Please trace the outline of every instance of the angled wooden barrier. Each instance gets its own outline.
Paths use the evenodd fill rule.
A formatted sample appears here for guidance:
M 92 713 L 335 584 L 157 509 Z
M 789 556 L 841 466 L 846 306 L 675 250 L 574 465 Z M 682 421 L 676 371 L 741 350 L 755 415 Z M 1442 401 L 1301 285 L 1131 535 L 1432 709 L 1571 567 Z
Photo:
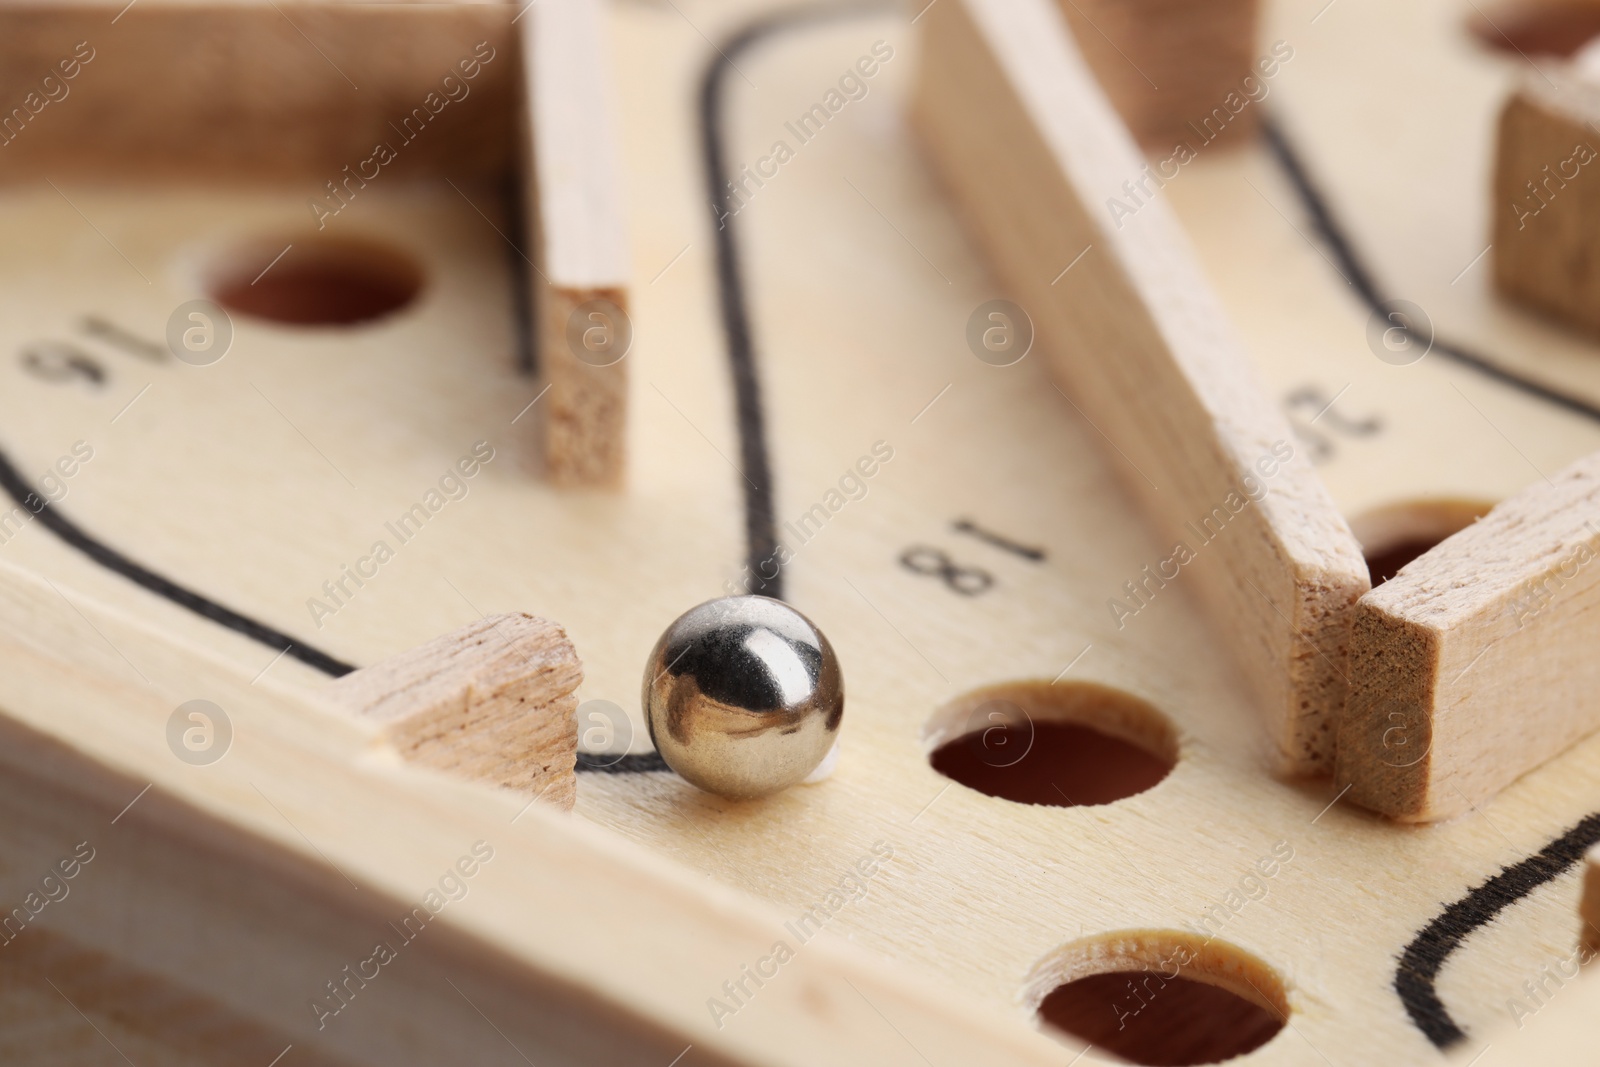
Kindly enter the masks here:
M 1541 480 L 1401 569 L 1395 577 L 1362 598 L 1356 609 L 1350 668 L 1354 683 L 1339 733 L 1336 781 L 1350 784 L 1350 800 L 1399 819 L 1425 822 L 1464 813 L 1600 726 L 1600 479 L 1599 453 L 1578 461 L 1546 482 Z
M 548 391 L 538 411 L 546 470 L 558 485 L 615 487 L 625 475 L 629 269 L 618 143 L 601 13 L 596 0 L 542 0 L 537 4 L 246 4 L 143 2 L 0 6 L 0 99 L 17 108 L 0 116 L 0 182 L 105 178 L 111 160 L 119 181 L 274 180 L 303 186 L 309 208 L 301 230 L 283 235 L 286 243 L 359 233 L 346 208 L 360 209 L 364 190 L 393 173 L 443 175 L 501 234 L 510 257 L 527 265 L 529 298 L 524 326 Z M 489 220 L 499 209 L 466 180 L 494 183 L 513 173 L 522 199 L 523 231 Z
M 467 779 L 519 790 L 570 811 L 576 797 L 576 689 L 582 678 L 582 665 L 560 625 L 523 613 L 485 617 L 428 643 L 338 679 L 325 690 L 330 699 L 381 728 L 383 737 L 404 759 Z
M 377 982 L 365 1008 L 320 1029 L 306 1003 L 330 976 L 314 969 L 309 989 L 295 964 L 354 916 L 403 916 L 477 840 L 495 851 L 463 900 L 445 905 L 436 920 L 452 943 L 439 966 L 535 1062 L 670 1062 L 692 1045 L 691 1063 L 801 1067 L 819 1063 L 925 1065 L 919 1049 L 936 1049 L 951 1061 L 1041 1067 L 1061 1063 L 1064 1049 L 1019 1018 L 1006 1018 L 929 985 L 823 931 L 802 946 L 733 1025 L 719 1026 L 705 1004 L 741 966 L 770 955 L 788 917 L 540 802 L 372 757 L 382 729 L 332 700 L 243 672 L 213 655 L 15 566 L 0 561 L 0 763 L 17 794 L 63 812 L 88 805 L 95 817 L 73 818 L 109 842 L 126 825 L 166 843 L 131 848 L 132 880 L 153 909 L 141 923 L 128 924 L 125 892 L 99 910 L 83 906 L 70 925 L 79 948 L 133 961 L 264 1025 L 299 1030 L 310 1051 L 359 1063 L 422 1064 L 504 1054 L 504 1039 L 448 986 L 410 988 L 401 973 Z M 175 703 L 202 694 L 228 711 L 236 730 L 224 759 L 200 768 L 173 756 L 165 731 Z M 208 900 L 206 888 L 247 860 L 252 884 L 282 903 Z M 214 920 L 214 939 L 202 953 L 171 930 Z M 240 925 L 226 916 L 256 902 L 275 918 Z M 14 871 L 18 886 L 35 874 L 30 865 Z
M 633 334 L 628 312 L 629 260 L 615 114 L 600 6 L 592 0 L 539 0 L 519 21 L 526 113 L 532 119 L 522 125 L 529 204 L 525 246 L 538 252 L 531 282 L 540 376 L 548 385 L 545 444 L 547 469 L 558 484 L 616 487 L 626 472 L 629 352 Z
M 1163 542 L 1174 546 L 1170 572 L 1153 581 L 1192 581 L 1235 648 L 1263 709 L 1279 769 L 1291 773 L 1326 773 L 1332 763 L 1333 731 L 1348 681 L 1345 660 L 1350 608 L 1368 585 L 1366 565 L 1350 530 L 1264 390 L 1200 272 L 1174 215 L 1158 195 L 1126 215 L 1107 204 L 1129 182 L 1148 181 L 1145 161 L 1084 65 L 1057 10 L 1045 0 L 945 0 L 927 9 L 914 116 L 924 144 L 1008 291 L 1032 319 L 1055 374 L 1077 406 L 1112 442 L 1131 488 L 1142 498 Z

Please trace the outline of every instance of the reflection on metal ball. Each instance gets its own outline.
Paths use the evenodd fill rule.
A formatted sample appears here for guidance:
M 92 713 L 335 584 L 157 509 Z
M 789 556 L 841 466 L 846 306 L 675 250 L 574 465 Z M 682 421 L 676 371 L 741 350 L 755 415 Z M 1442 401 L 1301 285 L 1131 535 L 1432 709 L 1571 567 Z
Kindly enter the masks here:
M 651 653 L 644 676 L 642 701 L 651 738 L 660 754 L 677 773 L 703 790 L 733 798 L 753 798 L 775 793 L 807 778 L 835 744 L 844 708 L 843 680 L 835 655 L 826 638 L 805 616 L 781 601 L 754 595 L 715 599 L 689 610 L 667 628 Z

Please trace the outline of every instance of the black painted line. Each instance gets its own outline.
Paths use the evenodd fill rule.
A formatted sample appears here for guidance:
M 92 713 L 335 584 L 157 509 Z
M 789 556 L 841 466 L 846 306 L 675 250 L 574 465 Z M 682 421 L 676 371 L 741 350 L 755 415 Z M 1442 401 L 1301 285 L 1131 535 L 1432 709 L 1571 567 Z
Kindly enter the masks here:
M 577 755 L 576 771 L 617 774 L 660 772 L 671 770 L 658 752 L 631 753 L 620 756 L 604 753 L 589 753 L 580 751 Z
M 765 425 L 742 279 L 731 224 L 713 207 L 717 238 L 719 295 L 734 380 L 742 461 L 751 486 L 745 493 L 745 524 L 749 559 L 755 564 L 775 556 L 776 542 L 770 467 L 765 439 Z M 153 571 L 95 537 L 70 520 L 30 484 L 0 450 L 0 487 L 55 535 L 96 562 L 153 593 L 233 631 L 337 678 L 357 668 L 285 633 L 242 614 Z M 727 206 L 721 187 L 725 156 L 721 117 L 724 71 L 731 67 L 731 58 L 776 32 L 829 17 L 869 14 L 878 9 L 856 5 L 850 7 L 795 9 L 761 19 L 739 32 L 706 69 L 700 92 L 701 140 L 713 205 Z M 667 771 L 665 761 L 654 752 L 615 757 L 604 754 L 578 753 L 577 770 L 610 773 Z M 518 338 L 518 365 L 525 373 L 535 370 L 536 351 L 531 341 L 531 307 L 521 306 L 518 318 L 524 327 Z M 520 299 L 527 287 L 526 272 L 513 259 L 513 281 Z M 757 592 L 781 597 L 781 576 L 763 581 Z M 513 196 L 514 208 L 526 210 Z
M 781 567 L 769 579 L 762 574 L 763 563 L 776 557 L 777 538 L 771 472 L 767 449 L 765 424 L 743 280 L 727 191 L 724 187 L 726 164 L 725 142 L 721 123 L 726 71 L 735 69 L 732 58 L 786 25 L 784 14 L 750 25 L 725 44 L 706 66 L 700 85 L 699 104 L 702 159 L 714 226 L 719 304 L 733 383 L 743 482 L 746 565 L 754 580 L 750 591 L 780 599 L 782 595 Z
M 1297 194 L 1305 211 L 1352 286 L 1373 312 L 1380 315 L 1388 314 L 1388 301 L 1381 297 L 1373 275 L 1358 255 L 1352 242 L 1282 129 L 1275 120 L 1269 118 L 1262 121 L 1262 131 L 1267 145 Z M 1431 350 L 1484 376 L 1586 418 L 1600 421 L 1600 405 L 1576 394 L 1569 393 L 1524 376 L 1489 357 L 1458 344 L 1415 330 L 1408 323 L 1397 326 L 1417 342 L 1431 345 Z
M 1468 1035 L 1449 1013 L 1435 987 L 1443 965 L 1468 937 L 1515 903 L 1572 868 L 1590 846 L 1600 842 L 1600 812 L 1585 818 L 1532 856 L 1506 868 L 1446 907 L 1413 938 L 1398 958 L 1393 986 L 1411 1020 L 1437 1048 L 1444 1049 L 1463 1041 Z M 1372 275 L 1280 127 L 1270 119 L 1262 124 L 1267 145 L 1290 181 L 1317 230 L 1355 290 L 1375 313 L 1387 311 Z M 1600 420 L 1600 405 L 1523 377 L 1480 354 L 1434 337 L 1432 350 L 1492 379 L 1587 418 Z M 1402 326 L 1413 337 L 1426 343 L 1429 337 Z
M 0 451 L 0 487 L 50 531 L 95 562 L 131 580 L 147 590 L 223 626 L 336 678 L 350 673 L 357 668 L 316 649 L 298 639 L 256 621 L 156 573 L 88 534 L 27 483 L 4 453 Z M 575 770 L 617 774 L 668 771 L 664 758 L 653 752 L 616 756 L 578 752 Z
M 1451 904 L 1417 934 L 1400 955 L 1393 985 L 1410 1018 L 1437 1048 L 1445 1049 L 1465 1039 L 1467 1035 L 1451 1016 L 1437 992 L 1436 981 L 1445 962 L 1470 934 L 1492 921 L 1500 912 L 1571 869 L 1591 846 L 1600 841 L 1600 813 L 1591 814 L 1529 858 L 1506 868 Z
M 881 5 L 857 5 L 799 8 L 783 11 L 751 23 L 733 37 L 709 63 L 702 78 L 699 96 L 702 152 L 716 233 L 719 300 L 734 384 L 741 459 L 745 477 L 744 514 L 748 561 L 759 585 L 751 591 L 781 599 L 781 571 L 769 579 L 761 576 L 760 564 L 776 558 L 777 543 L 765 422 L 742 275 L 725 189 L 725 139 L 721 125 L 725 71 L 732 68 L 732 58 L 777 32 L 837 17 L 865 16 L 887 9 Z M 160 596 L 210 620 L 337 678 L 357 668 L 155 573 L 81 529 L 32 488 L 0 450 L 0 486 L 52 532 L 96 562 Z M 616 756 L 579 752 L 576 770 L 612 774 L 667 771 L 665 760 L 654 752 Z M 530 303 L 519 306 L 518 365 L 525 373 L 536 371 L 536 346 L 532 340 L 532 308 Z M 526 272 L 513 257 L 513 280 L 519 305 L 528 288 Z M 528 210 L 512 193 L 513 210 Z
M 772 472 L 766 442 L 766 427 L 753 339 L 734 224 L 736 215 L 730 200 L 725 135 L 722 126 L 726 78 L 736 58 L 777 33 L 828 20 L 873 15 L 888 10 L 887 6 L 867 4 L 791 7 L 752 21 L 724 42 L 706 66 L 700 83 L 699 106 L 702 158 L 714 232 L 720 311 L 734 385 L 744 498 L 747 573 L 751 576 L 750 592 L 781 599 L 783 595 L 783 572 L 778 558 Z
M 0 451 L 0 485 L 11 498 L 53 533 L 100 565 L 131 580 L 142 587 L 216 623 L 335 677 L 350 673 L 354 667 L 287 634 L 234 611 L 151 570 L 89 534 L 59 511 L 56 506 L 31 486 L 4 454 Z
M 742 462 L 753 486 L 745 491 L 746 554 L 762 594 L 781 598 L 781 575 L 763 580 L 758 564 L 775 556 L 776 542 L 771 476 L 765 440 L 765 423 L 742 280 L 722 176 L 725 171 L 724 140 L 720 125 L 724 75 L 734 57 L 777 32 L 809 22 L 878 13 L 879 6 L 848 6 L 788 10 L 755 22 L 736 34 L 707 68 L 701 84 L 700 105 L 703 157 L 716 227 L 719 294 L 735 387 Z M 1467 937 L 1505 909 L 1572 868 L 1590 846 L 1600 841 L 1600 812 L 1589 816 L 1533 856 L 1505 869 L 1449 906 L 1408 943 L 1399 960 L 1393 985 L 1410 1017 L 1436 1047 L 1444 1048 L 1467 1037 L 1437 996 L 1436 979 L 1445 962 Z M 182 607 L 338 678 L 355 668 L 149 570 L 86 533 L 29 486 L 4 453 L 0 451 L 0 487 L 56 535 L 98 563 Z M 1365 301 L 1380 314 L 1384 308 L 1373 281 L 1279 127 L 1270 120 L 1262 123 L 1266 139 L 1318 230 Z M 1480 356 L 1434 339 L 1433 349 L 1484 374 L 1582 415 L 1600 420 L 1600 407 L 1521 377 Z M 658 752 L 621 756 L 579 752 L 576 770 L 605 773 L 637 773 L 669 770 Z

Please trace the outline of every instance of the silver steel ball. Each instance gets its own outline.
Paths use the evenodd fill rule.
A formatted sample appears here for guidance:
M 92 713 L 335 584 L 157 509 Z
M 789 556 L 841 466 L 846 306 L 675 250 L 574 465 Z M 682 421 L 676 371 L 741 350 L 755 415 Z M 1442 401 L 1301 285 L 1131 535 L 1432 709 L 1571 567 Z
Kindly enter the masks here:
M 651 739 L 669 766 L 688 781 L 706 791 L 733 798 L 753 798 L 773 794 L 805 779 L 825 758 L 837 738 L 844 708 L 843 678 L 829 641 L 804 615 L 779 600 L 751 595 L 715 599 L 687 611 L 669 626 L 655 645 L 644 672 L 642 702 Z

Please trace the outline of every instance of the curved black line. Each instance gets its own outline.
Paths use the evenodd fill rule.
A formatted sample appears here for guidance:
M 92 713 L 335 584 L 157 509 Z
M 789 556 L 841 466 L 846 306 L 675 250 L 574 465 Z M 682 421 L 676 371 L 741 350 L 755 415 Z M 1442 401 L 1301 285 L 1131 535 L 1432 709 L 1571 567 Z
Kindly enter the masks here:
M 723 187 L 725 168 L 724 140 L 720 124 L 725 73 L 734 69 L 733 60 L 763 38 L 786 24 L 784 14 L 755 22 L 727 41 L 703 72 L 699 93 L 699 107 L 702 159 L 713 215 L 720 310 L 734 386 L 743 485 L 746 550 L 746 565 L 753 580 L 750 591 L 777 598 L 782 598 L 782 569 L 776 562 L 776 523 L 764 418 L 737 245 L 734 241 L 727 191 Z M 770 561 L 774 564 L 772 577 L 764 576 L 763 567 Z
M 577 752 L 576 771 L 616 774 L 662 772 L 671 770 L 663 757 L 656 751 L 626 754 L 619 757 L 609 753 L 591 753 L 581 751 Z
M 350 673 L 354 667 L 278 630 L 258 622 L 160 575 L 97 539 L 60 513 L 50 501 L 31 487 L 6 456 L 0 451 L 0 487 L 50 531 L 97 563 L 127 578 L 148 590 L 221 625 L 335 677 Z
M 1600 813 L 1591 814 L 1529 858 L 1504 869 L 1451 904 L 1417 934 L 1400 955 L 1393 984 L 1409 1016 L 1435 1046 L 1444 1049 L 1466 1038 L 1466 1032 L 1454 1021 L 1437 993 L 1435 982 L 1445 962 L 1470 934 L 1490 921 L 1503 910 L 1572 868 L 1590 847 L 1600 841 Z
M 52 503 L 32 488 L 0 450 L 0 487 L 53 533 L 101 565 L 133 581 L 144 588 L 225 627 L 275 649 L 335 678 L 348 674 L 356 668 L 182 586 L 154 572 L 93 537 L 55 509 Z M 577 752 L 576 770 L 618 774 L 666 771 L 670 769 L 659 753 L 651 752 L 615 756 Z
M 778 554 L 772 475 L 766 443 L 765 419 L 740 259 L 734 233 L 723 131 L 721 126 L 726 80 L 736 58 L 773 34 L 813 22 L 878 13 L 882 5 L 853 4 L 788 8 L 755 20 L 724 41 L 702 75 L 698 99 L 703 163 L 714 229 L 720 309 L 734 385 L 745 507 L 746 561 L 750 592 L 781 599 L 783 595 L 783 576 Z
M 874 5 L 796 8 L 762 18 L 733 36 L 707 66 L 700 88 L 701 141 L 716 230 L 719 295 L 735 390 L 741 457 L 746 482 L 745 519 L 748 561 L 758 584 L 753 591 L 777 598 L 782 596 L 781 571 L 766 579 L 759 570 L 763 561 L 776 561 L 777 543 L 765 423 L 741 272 L 724 190 L 724 140 L 720 124 L 724 77 L 732 59 L 774 32 L 827 18 L 872 13 Z M 214 622 L 337 678 L 357 668 L 162 576 L 87 533 L 31 486 L 0 450 L 0 488 L 61 539 L 96 562 L 153 593 Z M 636 773 L 668 770 L 659 753 L 637 753 L 620 758 L 579 752 L 576 770 L 609 773 Z
M 1444 1049 L 1465 1039 L 1467 1033 L 1455 1022 L 1439 996 L 1435 984 L 1445 962 L 1467 937 L 1496 917 L 1503 910 L 1572 868 L 1590 846 L 1600 842 L 1600 812 L 1590 815 L 1530 857 L 1506 868 L 1449 905 L 1414 937 L 1398 958 L 1393 986 L 1411 1020 L 1437 1048 Z M 1373 277 L 1281 128 L 1269 118 L 1261 123 L 1266 143 L 1297 193 L 1314 226 L 1357 293 L 1376 314 L 1386 314 L 1387 308 Z M 1411 329 L 1408 325 L 1401 328 L 1421 342 L 1432 341 L 1432 350 L 1485 376 L 1584 417 L 1600 421 L 1600 405 L 1520 376 L 1482 355 Z
M 1373 312 L 1382 315 L 1388 315 L 1388 301 L 1381 297 L 1374 277 L 1356 253 L 1354 246 L 1283 131 L 1274 119 L 1262 120 L 1262 131 L 1267 145 L 1299 197 L 1314 226 L 1352 286 Z M 1459 345 L 1411 328 L 1407 323 L 1400 327 L 1411 337 L 1424 344 L 1431 343 L 1431 350 L 1485 376 L 1583 417 L 1600 421 L 1600 404 L 1525 377 L 1488 357 Z

